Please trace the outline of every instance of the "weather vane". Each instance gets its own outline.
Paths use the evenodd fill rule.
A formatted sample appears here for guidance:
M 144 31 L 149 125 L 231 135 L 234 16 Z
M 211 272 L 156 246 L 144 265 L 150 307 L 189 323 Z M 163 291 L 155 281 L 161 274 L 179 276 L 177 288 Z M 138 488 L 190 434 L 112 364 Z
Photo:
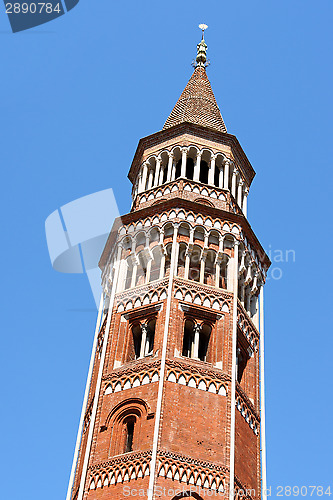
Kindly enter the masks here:
M 200 24 L 199 27 L 202 31 L 202 39 L 204 39 L 204 31 L 209 27 L 205 24 Z
M 200 24 L 199 27 L 202 31 L 202 38 L 200 42 L 197 46 L 197 55 L 195 61 L 192 62 L 192 66 L 196 68 L 196 67 L 200 66 L 201 67 L 207 67 L 209 64 L 206 53 L 207 51 L 207 44 L 205 43 L 204 36 L 204 31 L 209 27 L 205 24 Z

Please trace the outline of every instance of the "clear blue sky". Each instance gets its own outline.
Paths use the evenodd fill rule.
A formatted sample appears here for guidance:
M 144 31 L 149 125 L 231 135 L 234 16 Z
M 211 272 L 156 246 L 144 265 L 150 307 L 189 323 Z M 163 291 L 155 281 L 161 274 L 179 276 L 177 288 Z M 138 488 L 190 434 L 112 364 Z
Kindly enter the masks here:
M 3 7 L 0 16 L 1 59 L 0 138 L 2 241 L 2 352 L 1 356 L 2 406 L 1 498 L 10 500 L 58 500 L 65 496 L 78 424 L 96 316 L 93 299 L 85 276 L 59 274 L 51 268 L 44 233 L 44 220 L 53 210 L 79 197 L 112 186 L 122 214 L 130 208 L 130 184 L 126 176 L 139 139 L 162 128 L 164 122 L 188 80 L 200 33 L 197 26 L 201 21 L 209 25 L 206 36 L 211 64 L 207 71 L 229 132 L 236 135 L 257 173 L 249 197 L 249 220 L 266 250 L 295 250 L 296 262 L 272 262 L 283 271 L 281 280 L 270 279 L 266 288 L 266 355 L 268 484 L 275 486 L 330 485 L 333 494 L 332 461 L 332 326 L 328 313 L 332 308 L 332 75 L 332 1 L 222 1 L 117 2 L 93 0 L 82 0 L 69 14 L 37 29 L 12 35 Z

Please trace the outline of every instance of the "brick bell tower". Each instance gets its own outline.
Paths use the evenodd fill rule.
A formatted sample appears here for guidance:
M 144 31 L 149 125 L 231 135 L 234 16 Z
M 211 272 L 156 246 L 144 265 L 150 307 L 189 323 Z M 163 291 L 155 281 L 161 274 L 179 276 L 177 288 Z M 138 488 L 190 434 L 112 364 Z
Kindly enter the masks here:
M 257 499 L 261 498 L 259 318 L 259 297 L 270 263 L 247 219 L 247 197 L 255 172 L 235 136 L 228 134 L 206 73 L 206 44 L 203 36 L 198 46 L 194 72 L 161 131 L 140 140 L 129 174 L 133 186 L 131 211 L 115 221 L 100 261 L 103 288 L 90 367 L 67 500 L 120 500 L 125 498 L 172 499 L 186 497 L 200 499 L 208 497 Z M 260 322 L 263 326 L 262 306 Z

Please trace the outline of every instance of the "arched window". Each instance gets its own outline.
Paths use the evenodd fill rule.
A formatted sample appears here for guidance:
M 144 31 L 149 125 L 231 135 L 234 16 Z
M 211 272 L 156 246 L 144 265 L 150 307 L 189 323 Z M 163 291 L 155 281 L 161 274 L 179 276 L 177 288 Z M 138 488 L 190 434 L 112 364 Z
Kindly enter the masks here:
M 226 289 L 227 287 L 228 271 L 228 267 L 229 257 L 225 254 L 224 254 L 220 262 L 220 269 L 219 284 L 219 288 L 223 288 Z
M 180 277 L 184 277 L 185 273 L 185 269 L 186 253 L 187 248 L 186 244 L 182 243 L 180 243 L 179 248 L 178 260 L 177 275 Z
M 200 281 L 200 267 L 201 259 L 201 247 L 195 245 L 192 250 L 190 257 L 189 275 L 189 279 L 198 282 Z
M 236 376 L 238 383 L 241 383 L 246 366 L 248 358 L 245 352 L 239 347 L 237 348 L 236 365 Z
M 150 276 L 150 281 L 158 280 L 160 276 L 161 263 L 162 253 L 160 246 L 155 246 L 152 253 L 153 255 L 153 259 L 151 263 Z
M 199 181 L 202 183 L 208 184 L 208 175 L 209 169 L 207 161 L 201 160 L 200 165 L 200 174 Z
M 208 348 L 211 332 L 211 326 L 204 324 L 196 323 L 192 320 L 189 319 L 185 320 L 184 329 L 183 344 L 182 355 L 190 358 L 199 359 L 202 361 L 206 361 Z
M 201 361 L 206 361 L 207 353 L 209 342 L 211 332 L 211 328 L 208 324 L 203 324 L 200 330 L 199 337 L 199 341 L 198 356 Z
M 216 255 L 214 251 L 210 250 L 207 253 L 205 261 L 204 276 L 204 283 L 213 286 L 215 286 L 215 265 Z
M 156 321 L 155 317 L 147 322 L 136 323 L 132 325 L 131 329 L 132 335 L 132 342 L 130 342 L 128 360 L 139 359 L 153 354 L 155 331 Z
M 190 320 L 186 320 L 185 323 L 184 329 L 183 344 L 182 355 L 186 357 L 192 357 L 192 353 L 194 340 L 194 326 L 195 326 L 194 322 Z
M 192 158 L 187 158 L 186 165 L 186 178 L 190 180 L 193 180 L 194 172 L 194 162 Z
M 123 423 L 124 424 L 125 444 L 124 449 L 124 453 L 130 452 L 133 451 L 133 447 L 134 429 L 136 421 L 136 417 L 134 416 L 130 416 L 125 419 Z
M 140 252 L 137 257 L 138 257 L 138 261 L 136 277 L 136 286 L 139 286 L 145 284 L 146 280 L 147 270 L 147 264 L 144 258 L 143 252 Z
M 165 277 L 169 276 L 170 272 L 171 258 L 171 254 L 172 246 L 170 243 L 166 248 L 165 262 L 164 271 L 164 277 Z
M 182 161 L 181 159 L 177 162 L 175 170 L 175 179 L 179 178 L 181 174 L 181 167 Z
M 104 424 L 101 428 L 101 432 L 108 432 L 110 440 L 109 455 L 113 456 L 140 450 L 142 446 L 142 436 L 151 432 L 151 424 L 147 421 L 147 417 L 150 413 L 150 409 L 146 402 L 138 398 L 132 398 L 121 402 L 110 412 Z
M 131 257 L 128 257 L 126 261 L 127 268 L 126 271 L 125 285 L 124 287 L 125 289 L 129 289 L 131 286 L 133 270 L 133 265 Z

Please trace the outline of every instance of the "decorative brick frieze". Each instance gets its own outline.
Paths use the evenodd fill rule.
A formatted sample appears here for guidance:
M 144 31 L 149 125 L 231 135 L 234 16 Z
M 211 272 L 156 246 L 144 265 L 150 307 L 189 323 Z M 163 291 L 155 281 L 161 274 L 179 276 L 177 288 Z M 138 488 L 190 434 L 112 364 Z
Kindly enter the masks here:
M 249 316 L 240 302 L 238 300 L 237 309 L 237 322 L 238 326 L 244 334 L 249 343 L 256 352 L 258 350 L 259 342 L 259 333 Z
M 167 369 L 166 380 L 170 382 L 194 388 L 218 395 L 226 396 L 228 387 L 229 377 L 225 374 L 218 373 L 213 370 L 206 367 L 200 367 L 195 364 L 201 363 L 193 360 L 185 361 L 179 361 L 167 360 Z
M 254 406 L 245 393 L 239 384 L 237 384 L 236 393 L 236 400 L 235 404 L 237 409 L 253 431 L 257 436 L 259 433 L 260 417 L 256 411 Z
M 230 292 L 206 285 L 202 285 L 192 281 L 178 278 L 174 280 L 174 296 L 179 300 L 205 307 L 218 311 L 226 313 L 230 313 L 232 295 Z
M 118 371 L 114 372 L 103 378 L 106 382 L 104 385 L 104 394 L 106 395 L 123 391 L 127 389 L 134 388 L 154 382 L 158 382 L 159 378 L 159 371 L 160 361 L 155 361 L 148 363 L 140 363 L 138 367 L 134 365 L 131 369 L 129 368 L 119 373 Z
M 228 468 L 218 464 L 195 459 L 182 455 L 165 451 L 159 450 L 157 454 L 158 458 L 158 476 L 168 478 L 177 481 L 185 483 L 189 485 L 193 485 L 222 492 L 225 491 L 226 483 L 226 479 L 228 472 Z
M 89 469 L 89 490 L 111 486 L 120 483 L 122 483 L 148 476 L 150 472 L 151 451 L 144 451 L 142 452 L 131 452 L 115 457 L 112 459 L 105 462 L 93 465 Z

